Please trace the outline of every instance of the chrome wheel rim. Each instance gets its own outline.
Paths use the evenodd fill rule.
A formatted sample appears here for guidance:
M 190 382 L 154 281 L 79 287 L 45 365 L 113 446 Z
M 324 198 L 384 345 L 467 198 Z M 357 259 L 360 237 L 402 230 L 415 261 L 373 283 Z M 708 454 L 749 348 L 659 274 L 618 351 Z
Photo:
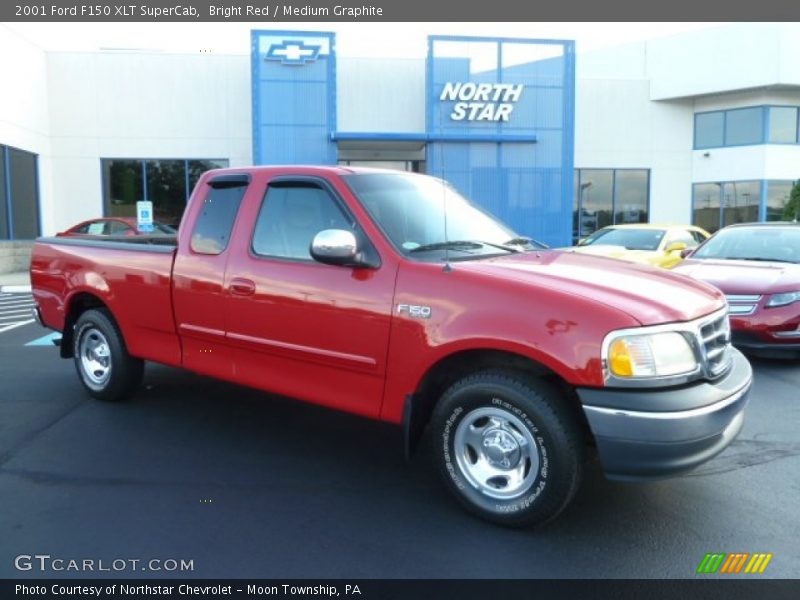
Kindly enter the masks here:
M 538 447 L 530 431 L 517 416 L 504 409 L 496 407 L 487 407 L 472 410 L 458 423 L 454 438 L 454 451 L 459 469 L 470 485 L 482 494 L 495 499 L 508 500 L 516 498 L 527 492 L 537 478 L 540 463 Z
M 88 383 L 96 387 L 101 387 L 109 380 L 112 365 L 109 345 L 105 336 L 98 329 L 91 327 L 84 331 L 81 337 L 79 345 L 79 353 L 82 371 Z

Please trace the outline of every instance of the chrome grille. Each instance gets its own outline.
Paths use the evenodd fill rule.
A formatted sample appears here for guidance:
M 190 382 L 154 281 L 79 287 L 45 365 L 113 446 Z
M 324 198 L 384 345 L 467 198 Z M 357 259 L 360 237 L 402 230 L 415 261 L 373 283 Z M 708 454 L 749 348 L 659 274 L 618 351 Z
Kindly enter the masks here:
M 729 313 L 732 315 L 749 315 L 754 313 L 762 296 L 753 294 L 755 295 L 725 295 L 729 305 Z
M 710 319 L 699 324 L 699 337 L 700 347 L 707 373 L 711 377 L 717 377 L 727 370 L 731 362 L 731 337 L 729 316 L 725 313 L 717 314 Z

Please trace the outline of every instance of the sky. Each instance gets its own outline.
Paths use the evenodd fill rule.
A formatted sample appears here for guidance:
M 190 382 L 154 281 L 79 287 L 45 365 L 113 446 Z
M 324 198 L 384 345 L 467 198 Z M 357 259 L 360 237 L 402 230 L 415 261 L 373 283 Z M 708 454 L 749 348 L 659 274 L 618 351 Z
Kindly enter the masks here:
M 718 26 L 722 23 L 473 23 L 282 23 L 268 27 L 255 23 L 218 22 L 214 23 L 3 23 L 7 27 L 46 51 L 85 51 L 134 49 L 143 51 L 188 53 L 203 52 L 246 55 L 250 53 L 250 29 L 324 30 L 337 32 L 337 51 L 340 56 L 361 57 L 421 58 L 427 54 L 426 38 L 432 34 L 560 39 L 574 39 L 579 52 Z

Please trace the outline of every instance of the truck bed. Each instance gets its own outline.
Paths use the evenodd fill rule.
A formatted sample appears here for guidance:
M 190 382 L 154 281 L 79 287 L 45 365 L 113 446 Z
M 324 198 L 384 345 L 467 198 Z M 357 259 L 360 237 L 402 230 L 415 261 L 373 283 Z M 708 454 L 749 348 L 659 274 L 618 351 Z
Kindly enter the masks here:
M 31 268 L 31 276 L 34 296 L 41 310 L 42 321 L 47 326 L 63 332 L 69 306 L 75 302 L 93 302 L 95 298 L 106 304 L 115 317 L 127 343 L 129 353 L 138 357 L 177 366 L 181 364 L 180 346 L 173 317 L 171 294 L 171 271 L 176 249 L 176 240 L 173 236 L 97 237 L 88 238 L 48 237 L 37 240 Z

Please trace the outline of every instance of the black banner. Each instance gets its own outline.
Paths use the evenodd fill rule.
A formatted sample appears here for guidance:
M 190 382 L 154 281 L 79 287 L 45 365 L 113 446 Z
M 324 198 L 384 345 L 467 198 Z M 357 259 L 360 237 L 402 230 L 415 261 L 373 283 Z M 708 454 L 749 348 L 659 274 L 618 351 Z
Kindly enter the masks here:
M 323 580 L 108 580 L 3 580 L 0 584 L 0 598 L 48 598 L 57 599 L 96 598 L 142 598 L 147 597 L 170 598 L 350 598 L 362 600 L 428 599 L 449 598 L 461 600 L 499 600 L 565 598 L 624 600 L 628 599 L 667 600 L 684 600 L 688 598 L 702 598 L 706 600 L 733 600 L 757 598 L 761 600 L 794 600 L 800 592 L 798 581 L 790 580 L 716 579 L 664 580 Z

